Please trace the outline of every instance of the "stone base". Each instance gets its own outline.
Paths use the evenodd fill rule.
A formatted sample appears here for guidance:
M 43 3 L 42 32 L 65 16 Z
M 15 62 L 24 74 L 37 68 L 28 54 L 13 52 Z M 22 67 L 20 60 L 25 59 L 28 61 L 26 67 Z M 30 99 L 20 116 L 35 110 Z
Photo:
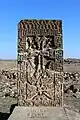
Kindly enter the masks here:
M 80 120 L 80 114 L 77 113 L 71 110 L 66 109 L 58 107 L 22 107 L 18 106 L 17 108 L 16 106 L 13 112 L 9 118 L 8 120 Z

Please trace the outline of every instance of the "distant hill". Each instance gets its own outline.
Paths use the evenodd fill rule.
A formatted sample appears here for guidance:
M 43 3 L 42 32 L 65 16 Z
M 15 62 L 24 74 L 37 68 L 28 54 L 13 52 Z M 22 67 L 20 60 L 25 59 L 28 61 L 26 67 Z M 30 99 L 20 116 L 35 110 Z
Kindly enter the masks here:
M 80 59 L 72 58 L 66 58 L 68 59 L 64 59 L 64 65 L 66 63 L 70 64 L 70 63 L 74 64 L 75 63 L 80 63 Z M 17 59 L 0 59 L 0 61 L 15 61 L 16 63 Z
M 17 61 L 17 59 L 0 59 L 0 61 Z
M 64 63 L 74 63 L 72 64 L 76 63 L 80 63 L 80 59 L 72 58 L 66 58 L 68 59 L 64 59 Z

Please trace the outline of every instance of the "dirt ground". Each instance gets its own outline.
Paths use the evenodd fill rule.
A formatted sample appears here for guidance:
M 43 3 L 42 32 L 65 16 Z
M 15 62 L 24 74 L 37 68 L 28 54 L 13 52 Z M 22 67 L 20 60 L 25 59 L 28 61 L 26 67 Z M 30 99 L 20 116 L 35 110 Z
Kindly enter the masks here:
M 71 64 L 73 65 L 69 64 L 71 65 L 67 64 L 64 64 L 64 71 L 67 72 L 80 72 L 80 64 L 76 65 L 78 64 Z
M 10 69 L 15 70 L 16 68 L 16 60 L 0 60 L 0 70 L 12 70 Z

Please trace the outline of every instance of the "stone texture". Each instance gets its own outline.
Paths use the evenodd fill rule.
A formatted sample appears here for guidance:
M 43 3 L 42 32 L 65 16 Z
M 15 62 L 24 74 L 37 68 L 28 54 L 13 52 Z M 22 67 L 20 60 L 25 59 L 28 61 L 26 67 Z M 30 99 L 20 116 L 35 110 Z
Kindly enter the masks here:
M 63 92 L 63 52 L 62 33 L 62 21 L 60 20 L 22 20 L 18 25 L 18 105 L 31 106 L 62 106 Z
M 26 120 L 80 120 L 80 114 L 71 110 L 65 109 L 67 108 L 55 107 L 18 107 L 20 106 L 16 107 L 15 108 L 13 112 L 9 118 L 8 120 L 23 120 L 21 119 Z

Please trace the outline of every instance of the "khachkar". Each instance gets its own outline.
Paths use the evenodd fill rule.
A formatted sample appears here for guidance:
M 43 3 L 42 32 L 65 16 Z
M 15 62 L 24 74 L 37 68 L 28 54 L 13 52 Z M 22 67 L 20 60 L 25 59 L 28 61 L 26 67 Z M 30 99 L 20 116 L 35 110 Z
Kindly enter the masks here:
M 18 87 L 18 105 L 23 106 L 62 106 L 63 96 L 63 51 L 62 32 L 62 21 L 60 20 L 21 20 L 18 25 L 18 68 L 18 81 L 17 79 Z

